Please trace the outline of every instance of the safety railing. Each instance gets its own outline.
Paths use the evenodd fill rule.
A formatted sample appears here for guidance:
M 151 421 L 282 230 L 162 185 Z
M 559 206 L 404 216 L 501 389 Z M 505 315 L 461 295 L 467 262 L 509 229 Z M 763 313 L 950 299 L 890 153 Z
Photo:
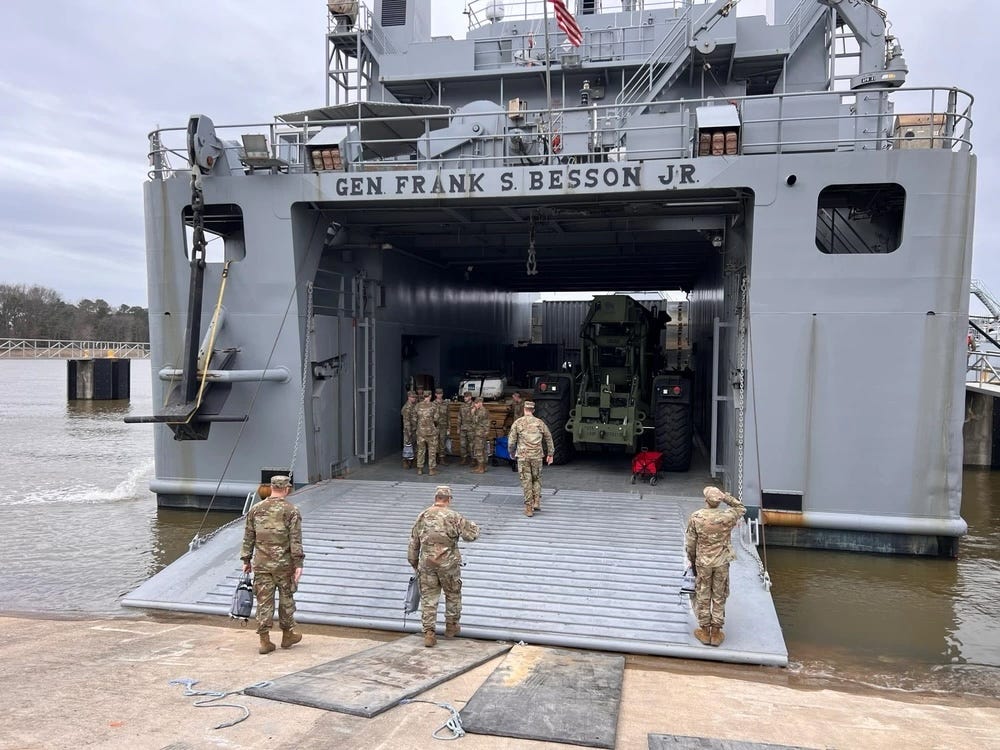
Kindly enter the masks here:
M 596 14 L 605 14 L 636 13 L 644 11 L 671 11 L 680 14 L 690 7 L 709 4 L 715 0 L 565 0 L 565 4 L 581 26 L 585 26 L 588 18 Z M 529 21 L 543 19 L 546 13 L 545 0 L 473 0 L 466 5 L 465 12 L 468 18 L 468 29 L 473 30 L 492 23 L 502 21 Z M 555 24 L 555 14 L 550 4 L 546 12 L 551 22 Z
M 148 357 L 150 347 L 148 342 L 122 342 L 79 340 L 26 339 L 8 338 L 1 338 L 0 343 L 0 359 L 35 359 L 144 358 Z
M 267 129 L 274 154 L 288 162 L 287 172 L 300 173 L 315 171 L 309 141 L 322 130 L 336 127 L 336 139 L 324 138 L 324 143 L 339 143 L 337 172 L 364 172 L 428 168 L 475 168 L 690 158 L 696 158 L 697 108 L 720 105 L 719 99 L 705 98 L 656 103 L 664 113 L 637 118 L 623 118 L 619 104 L 521 110 L 515 123 L 506 109 L 474 113 L 450 112 L 377 118 L 349 118 L 325 121 L 283 121 L 215 127 L 229 157 L 228 163 L 238 165 L 243 154 L 238 134 Z M 741 119 L 738 154 L 931 148 L 970 152 L 973 97 L 964 90 L 920 87 L 849 92 L 804 92 L 732 98 L 725 103 L 734 106 Z M 150 178 L 161 179 L 178 169 L 176 159 L 190 167 L 186 146 L 186 127 L 159 130 L 150 135 Z M 860 97 L 884 97 L 882 114 L 855 114 L 853 103 Z M 409 132 L 419 134 L 408 138 L 392 137 L 359 139 L 363 121 L 368 133 L 377 122 L 385 133 Z M 900 117 L 912 117 L 928 125 L 902 131 Z M 172 169 L 165 166 L 170 156 L 175 160 Z
M 1000 385 L 1000 351 L 992 350 L 973 350 L 968 352 L 967 361 L 967 367 L 966 382 L 970 384 L 991 385 Z

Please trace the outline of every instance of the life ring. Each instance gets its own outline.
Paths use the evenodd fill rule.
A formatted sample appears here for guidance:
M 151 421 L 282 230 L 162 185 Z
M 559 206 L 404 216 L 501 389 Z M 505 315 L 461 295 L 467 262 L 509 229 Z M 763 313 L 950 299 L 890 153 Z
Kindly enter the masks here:
M 553 153 L 560 153 L 562 150 L 562 146 L 561 135 L 557 133 L 553 137 L 551 141 L 551 149 Z

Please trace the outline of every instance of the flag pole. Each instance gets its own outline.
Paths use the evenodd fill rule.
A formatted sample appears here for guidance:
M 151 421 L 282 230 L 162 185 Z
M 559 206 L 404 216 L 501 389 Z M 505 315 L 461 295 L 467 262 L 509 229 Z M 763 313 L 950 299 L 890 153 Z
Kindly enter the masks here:
M 551 62 L 549 32 L 548 21 L 548 6 L 549 0 L 542 0 L 544 20 L 545 58 L 546 107 L 548 118 L 547 130 L 548 134 L 547 144 L 546 163 L 551 163 L 553 131 L 554 123 L 552 111 L 551 80 Z

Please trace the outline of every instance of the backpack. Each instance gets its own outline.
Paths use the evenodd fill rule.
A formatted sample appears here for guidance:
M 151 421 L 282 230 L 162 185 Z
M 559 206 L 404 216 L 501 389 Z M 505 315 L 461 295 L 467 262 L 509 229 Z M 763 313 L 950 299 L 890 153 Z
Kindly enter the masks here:
M 255 598 L 251 582 L 251 578 L 249 573 L 243 573 L 234 591 L 230 613 L 230 618 L 242 620 L 245 625 L 251 615 Z

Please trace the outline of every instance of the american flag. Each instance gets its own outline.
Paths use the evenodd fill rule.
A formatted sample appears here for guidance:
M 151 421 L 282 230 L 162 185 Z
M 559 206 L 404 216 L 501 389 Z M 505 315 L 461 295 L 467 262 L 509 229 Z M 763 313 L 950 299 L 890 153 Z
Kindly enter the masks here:
M 547 0 L 553 5 L 556 17 L 557 25 L 566 35 L 568 40 L 572 46 L 577 47 L 581 45 L 583 40 L 583 35 L 580 27 L 573 16 L 567 8 L 564 0 Z

